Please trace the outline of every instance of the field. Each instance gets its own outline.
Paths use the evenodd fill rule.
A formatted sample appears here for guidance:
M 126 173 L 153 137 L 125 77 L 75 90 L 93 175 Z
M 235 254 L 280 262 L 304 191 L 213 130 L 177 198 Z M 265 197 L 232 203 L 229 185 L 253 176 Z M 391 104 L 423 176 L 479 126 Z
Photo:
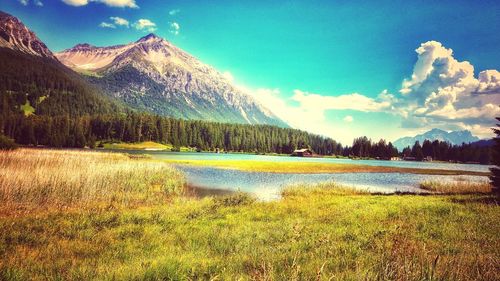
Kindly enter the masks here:
M 408 173 L 417 174 L 440 175 L 464 175 L 487 176 L 489 173 L 481 172 L 454 170 L 430 169 L 422 169 L 397 167 L 377 166 L 350 164 L 307 162 L 281 162 L 261 161 L 247 160 L 243 161 L 235 160 L 185 160 L 167 159 L 162 161 L 174 164 L 192 165 L 199 166 L 206 166 L 240 170 L 254 172 L 287 173 L 357 173 L 361 172 L 366 173 Z
M 131 158 L 123 154 L 97 153 L 92 152 L 20 149 L 12 152 L 0 152 L 0 280 L 80 280 L 84 279 L 107 280 L 405 280 L 500 280 L 500 209 L 496 198 L 489 194 L 427 195 L 373 195 L 330 184 L 313 187 L 295 186 L 283 191 L 283 200 L 271 202 L 259 202 L 242 193 L 223 197 L 196 199 L 183 195 L 184 178 L 167 164 L 139 157 Z

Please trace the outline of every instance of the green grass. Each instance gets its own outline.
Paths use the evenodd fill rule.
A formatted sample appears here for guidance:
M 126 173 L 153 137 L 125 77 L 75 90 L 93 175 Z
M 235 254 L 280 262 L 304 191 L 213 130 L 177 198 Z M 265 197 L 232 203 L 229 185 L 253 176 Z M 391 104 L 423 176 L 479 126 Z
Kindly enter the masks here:
M 276 202 L 258 202 L 242 194 L 216 199 L 193 200 L 182 198 L 161 205 L 132 208 L 58 211 L 42 213 L 31 213 L 0 218 L 0 254 L 5 258 L 0 261 L 0 279 L 17 280 L 31 279 L 72 280 L 90 279 L 107 280 L 305 280 L 476 280 L 499 280 L 500 241 L 499 205 L 486 203 L 493 198 L 486 196 L 380 196 L 343 192 L 323 186 L 309 191 L 302 189 L 287 191 L 283 200 Z
M 265 161 L 247 160 L 243 161 L 237 160 L 187 160 L 168 159 L 162 160 L 169 163 L 200 166 L 206 166 L 255 172 L 286 173 L 405 173 L 418 174 L 441 175 L 467 175 L 488 176 L 489 172 L 482 172 L 455 170 L 431 169 L 407 168 L 399 167 L 377 166 L 350 164 L 307 162 L 283 162 Z

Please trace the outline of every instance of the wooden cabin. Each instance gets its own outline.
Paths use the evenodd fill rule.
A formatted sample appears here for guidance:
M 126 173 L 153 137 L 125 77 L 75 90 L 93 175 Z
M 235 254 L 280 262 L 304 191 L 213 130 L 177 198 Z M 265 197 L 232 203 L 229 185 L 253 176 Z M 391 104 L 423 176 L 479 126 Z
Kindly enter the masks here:
M 292 156 L 305 157 L 311 157 L 313 156 L 313 152 L 311 150 L 307 149 L 296 149 L 292 154 Z

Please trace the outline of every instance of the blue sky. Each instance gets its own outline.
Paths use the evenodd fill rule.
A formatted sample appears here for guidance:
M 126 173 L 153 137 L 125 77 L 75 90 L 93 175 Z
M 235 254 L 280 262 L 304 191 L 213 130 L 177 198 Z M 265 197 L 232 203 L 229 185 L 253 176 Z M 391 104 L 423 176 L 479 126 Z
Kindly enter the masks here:
M 211 1 L 79 0 L 24 0 L 2 0 L 1 9 L 18 17 L 29 27 L 55 52 L 85 42 L 100 46 L 121 44 L 134 41 L 148 33 L 148 27 L 138 31 L 134 23 L 141 19 L 146 19 L 155 24 L 155 32 L 220 71 L 230 73 L 235 83 L 253 92 L 269 107 L 284 115 L 297 115 L 297 120 L 287 120 L 296 127 L 305 128 L 349 143 L 353 136 L 365 135 L 377 139 L 382 137 L 392 140 L 401 136 L 414 134 L 435 127 L 448 130 L 467 129 L 482 137 L 489 136 L 487 117 L 499 112 L 487 104 L 499 104 L 499 90 L 494 82 L 498 72 L 488 72 L 484 80 L 478 78 L 479 71 L 500 69 L 500 1 L 258 1 Z M 462 61 L 468 61 L 474 68 L 474 72 L 463 77 L 455 77 L 453 83 L 447 80 L 430 86 L 426 79 L 439 74 L 431 66 L 421 69 L 427 75 L 419 79 L 412 79 L 419 57 L 422 62 L 427 58 L 446 62 L 448 75 L 455 67 L 469 69 Z M 476 100 L 464 99 L 463 85 L 466 81 L 469 95 L 489 93 L 489 97 Z M 109 17 L 118 17 L 128 20 L 129 26 L 118 25 Z M 436 42 L 425 46 L 420 57 L 415 51 L 421 44 L 432 40 Z M 441 95 L 439 101 L 424 102 L 433 92 Z M 447 86 L 454 90 L 455 96 L 450 98 L 448 94 L 439 92 Z M 374 101 L 373 106 L 358 108 L 357 103 Z M 405 95 L 401 93 L 404 78 L 409 81 Z M 114 24 L 115 28 L 104 28 L 99 25 L 103 23 Z M 464 115 L 470 116 L 475 108 L 474 120 L 465 120 Z M 379 96 L 385 89 L 387 94 L 383 99 Z M 453 55 L 445 52 L 453 48 Z M 454 116 L 447 120 L 442 116 Z M 489 115 L 481 114 L 489 110 Z

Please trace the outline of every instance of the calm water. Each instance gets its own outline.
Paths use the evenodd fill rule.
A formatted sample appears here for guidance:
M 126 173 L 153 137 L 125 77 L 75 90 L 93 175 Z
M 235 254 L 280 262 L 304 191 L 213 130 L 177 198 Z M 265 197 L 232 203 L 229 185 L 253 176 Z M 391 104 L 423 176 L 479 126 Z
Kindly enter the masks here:
M 303 174 L 299 173 L 291 174 L 255 172 L 249 172 L 209 167 L 200 167 L 185 165 L 175 165 L 186 174 L 189 185 L 205 190 L 214 190 L 214 194 L 219 194 L 220 191 L 241 191 L 251 193 L 263 200 L 271 200 L 279 198 L 280 191 L 286 186 L 300 183 L 311 184 L 325 182 L 334 182 L 355 188 L 377 192 L 425 192 L 418 188 L 419 183 L 427 180 L 454 181 L 466 180 L 471 181 L 488 181 L 487 177 L 477 176 L 458 176 L 424 175 L 392 173 L 365 173 L 321 174 Z M 437 169 L 479 171 L 487 172 L 489 167 L 482 165 L 424 162 L 390 161 L 368 160 L 358 160 L 327 158 L 309 158 L 239 154 L 192 153 L 184 152 L 180 153 L 172 152 L 146 151 L 156 159 L 197 160 L 237 160 L 241 161 L 250 160 L 284 162 L 310 162 L 341 163 L 380 166 Z M 127 151 L 131 153 L 146 153 L 143 151 Z
M 321 174 L 289 174 L 277 173 L 249 172 L 208 167 L 198 167 L 186 165 L 176 165 L 178 169 L 184 172 L 190 185 L 207 190 L 213 189 L 219 190 L 241 191 L 255 194 L 259 199 L 266 200 L 271 200 L 280 198 L 280 191 L 286 186 L 304 183 L 305 184 L 310 184 L 326 182 L 333 182 L 363 190 L 374 192 L 390 193 L 395 192 L 426 192 L 418 188 L 419 183 L 428 180 L 451 181 L 488 181 L 487 177 L 475 176 L 455 176 L 425 175 L 390 173 L 365 173 Z

